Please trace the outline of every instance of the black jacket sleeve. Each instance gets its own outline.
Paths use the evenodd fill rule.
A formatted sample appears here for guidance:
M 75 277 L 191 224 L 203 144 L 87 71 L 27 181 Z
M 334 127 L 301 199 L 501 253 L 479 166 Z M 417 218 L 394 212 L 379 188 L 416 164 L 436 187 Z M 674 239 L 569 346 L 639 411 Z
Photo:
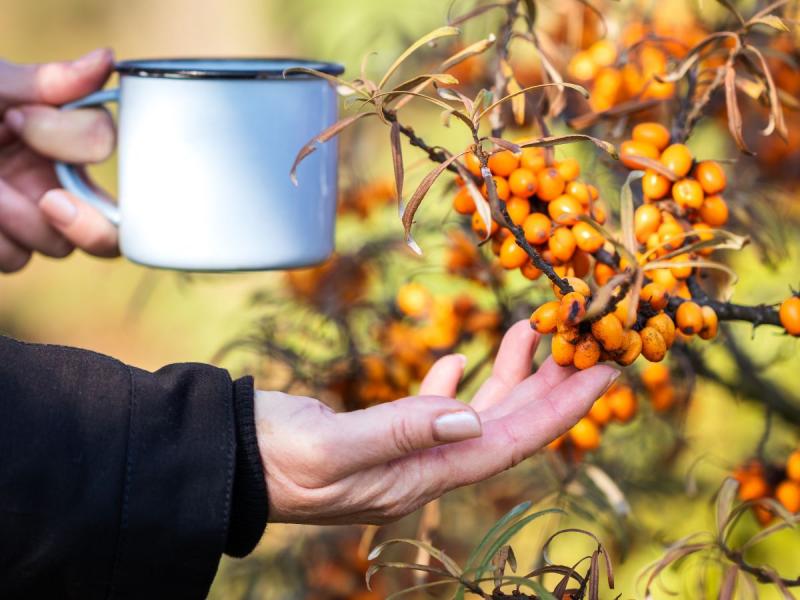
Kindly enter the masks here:
M 240 557 L 250 552 L 261 537 L 267 520 L 266 488 L 255 435 L 252 380 L 247 378 L 233 382 L 225 371 L 207 365 L 179 363 L 150 374 L 93 352 L 62 347 L 27 344 L 0 337 L 0 598 L 200 598 L 206 595 L 223 552 Z

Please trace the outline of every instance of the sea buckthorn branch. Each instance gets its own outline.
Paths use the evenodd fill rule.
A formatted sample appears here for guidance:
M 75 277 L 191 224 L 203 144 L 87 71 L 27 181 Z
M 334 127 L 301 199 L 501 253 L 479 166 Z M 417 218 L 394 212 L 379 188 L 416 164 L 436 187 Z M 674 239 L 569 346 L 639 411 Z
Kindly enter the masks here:
M 495 99 L 503 97 L 509 82 L 506 72 L 502 65 L 507 62 L 509 54 L 509 45 L 512 39 L 514 22 L 516 21 L 519 4 L 519 0 L 512 0 L 505 7 L 506 17 L 498 33 L 497 58 L 498 63 L 495 67 L 495 79 L 491 95 Z M 502 105 L 497 105 L 490 114 L 490 124 L 493 137 L 501 137 L 505 126 L 502 113 Z
M 775 585 L 777 581 L 784 587 L 796 587 L 800 586 L 800 576 L 793 579 L 789 579 L 779 576 L 775 571 L 766 569 L 762 567 L 757 567 L 748 563 L 745 559 L 742 552 L 731 548 L 725 542 L 719 542 L 719 547 L 728 560 L 736 564 L 739 569 L 752 575 L 760 583 Z
M 743 305 L 719 301 L 706 297 L 693 297 L 691 301 L 702 306 L 708 306 L 713 309 L 721 321 L 739 321 L 750 322 L 753 326 L 768 325 L 781 326 L 779 315 L 774 306 L 762 304 L 756 305 Z M 670 297 L 668 304 L 668 310 L 673 314 L 681 304 L 690 300 L 679 297 Z
M 439 164 L 443 163 L 447 160 L 448 156 L 442 149 L 430 145 L 414 131 L 412 127 L 403 124 L 398 120 L 396 112 L 392 110 L 384 108 L 383 115 L 386 120 L 391 123 L 397 122 L 401 133 L 408 139 L 410 145 L 420 149 L 426 153 L 431 161 Z M 459 171 L 455 165 L 452 164 L 447 167 L 447 170 L 459 175 Z

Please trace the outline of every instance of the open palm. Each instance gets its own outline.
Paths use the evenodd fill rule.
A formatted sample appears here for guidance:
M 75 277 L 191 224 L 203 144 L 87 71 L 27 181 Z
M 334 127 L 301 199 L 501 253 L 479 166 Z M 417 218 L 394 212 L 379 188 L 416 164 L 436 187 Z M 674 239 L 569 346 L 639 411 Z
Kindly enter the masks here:
M 548 358 L 534 374 L 530 373 L 532 358 L 540 339 L 526 321 L 515 324 L 504 337 L 491 374 L 468 405 L 453 398 L 465 364 L 462 356 L 449 354 L 435 363 L 421 385 L 420 395 L 349 413 L 336 413 L 314 398 L 291 396 L 275 392 L 257 392 L 256 423 L 268 489 L 271 521 L 321 524 L 382 523 L 401 517 L 452 489 L 480 481 L 516 465 L 575 424 L 619 374 L 614 368 L 602 364 L 583 371 L 561 367 Z

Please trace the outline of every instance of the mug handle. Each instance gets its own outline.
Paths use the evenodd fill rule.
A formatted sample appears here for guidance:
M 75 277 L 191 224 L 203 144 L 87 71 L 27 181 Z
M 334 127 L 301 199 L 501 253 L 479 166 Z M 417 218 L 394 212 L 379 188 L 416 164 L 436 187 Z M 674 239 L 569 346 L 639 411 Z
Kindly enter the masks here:
M 96 191 L 96 189 L 78 169 L 77 165 L 61 162 L 55 162 L 55 172 L 62 187 L 99 211 L 115 226 L 120 226 L 120 217 L 118 207 Z M 119 88 L 114 88 L 93 93 L 79 100 L 63 105 L 61 110 L 70 110 L 85 107 L 98 107 L 110 102 L 117 102 L 119 98 Z

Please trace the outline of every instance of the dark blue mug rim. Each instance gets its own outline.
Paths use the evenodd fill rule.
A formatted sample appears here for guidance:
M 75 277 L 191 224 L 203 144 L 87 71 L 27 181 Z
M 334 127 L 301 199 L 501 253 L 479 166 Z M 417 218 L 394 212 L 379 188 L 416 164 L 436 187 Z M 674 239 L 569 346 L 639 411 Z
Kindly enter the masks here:
M 288 58 L 268 58 L 246 57 L 244 58 L 185 58 L 125 60 L 117 63 L 115 69 L 120 75 L 143 77 L 185 79 L 290 79 L 314 77 L 308 73 L 285 71 L 294 67 L 310 68 L 336 77 L 344 72 L 344 68 L 341 64 L 312 60 Z

